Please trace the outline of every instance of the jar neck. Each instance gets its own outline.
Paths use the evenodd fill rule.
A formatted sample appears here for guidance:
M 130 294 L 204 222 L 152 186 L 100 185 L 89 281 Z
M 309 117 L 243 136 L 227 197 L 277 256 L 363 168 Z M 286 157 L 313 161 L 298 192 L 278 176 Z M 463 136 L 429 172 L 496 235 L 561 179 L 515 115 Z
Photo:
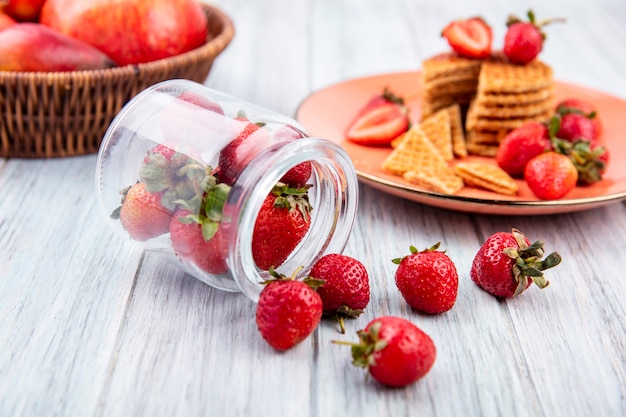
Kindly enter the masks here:
M 310 161 L 313 169 L 310 181 L 309 198 L 313 207 L 309 231 L 284 264 L 276 268 L 277 272 L 290 276 L 297 268 L 303 267 L 299 275 L 307 274 L 316 261 L 327 253 L 341 253 L 344 249 L 350 234 L 356 215 L 358 200 L 358 181 L 351 161 L 343 149 L 332 142 L 316 138 L 305 139 L 276 145 L 265 150 L 255 157 L 241 173 L 229 194 L 224 209 L 223 219 L 229 230 L 229 251 L 228 266 L 238 286 L 245 295 L 256 302 L 263 287 L 262 282 L 269 278 L 269 272 L 258 269 L 253 258 L 252 241 L 255 222 L 263 202 L 274 186 L 287 171 L 300 163 Z

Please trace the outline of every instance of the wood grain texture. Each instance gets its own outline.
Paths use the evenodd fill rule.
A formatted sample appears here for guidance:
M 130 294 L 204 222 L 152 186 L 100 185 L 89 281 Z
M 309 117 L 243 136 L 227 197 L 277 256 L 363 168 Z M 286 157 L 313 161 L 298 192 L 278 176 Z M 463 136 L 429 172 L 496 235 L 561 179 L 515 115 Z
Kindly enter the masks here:
M 439 210 L 385 194 L 367 186 L 360 187 L 359 212 L 345 253 L 361 260 L 370 272 L 372 299 L 363 316 L 347 322 L 347 334 L 341 335 L 334 320 L 326 317 L 313 335 L 289 352 L 277 353 L 260 338 L 254 322 L 255 304 L 241 294 L 220 291 L 199 282 L 152 252 L 146 252 L 112 232 L 98 206 L 94 188 L 95 156 L 47 160 L 0 160 L 0 417 L 71 416 L 382 416 L 626 416 L 626 283 L 621 255 L 626 247 L 626 202 L 573 214 L 531 217 L 485 216 Z M 520 0 L 503 3 L 494 0 L 433 2 L 404 0 L 310 0 L 287 2 L 276 0 L 223 0 L 212 2 L 232 16 L 237 32 L 232 44 L 216 61 L 206 85 L 292 116 L 308 93 L 345 79 L 387 72 L 418 69 L 423 59 L 447 47 L 438 32 L 452 19 L 480 14 L 494 26 L 494 46 L 501 45 L 507 13 L 525 14 L 529 4 Z M 616 0 L 600 0 L 591 8 L 585 0 L 556 1 L 531 4 L 540 17 L 565 16 L 568 23 L 547 28 L 548 40 L 542 58 L 553 66 L 558 78 L 626 97 L 626 3 Z M 420 382 L 400 390 L 382 387 L 350 364 L 349 348 L 330 343 L 334 340 L 356 340 L 356 331 L 381 314 L 408 318 L 433 337 L 439 353 L 432 371 Z M 475 253 L 488 235 L 516 227 L 533 240 L 544 239 L 547 251 L 558 250 L 565 261 L 546 274 L 552 284 L 545 290 L 534 288 L 514 300 L 497 300 L 472 283 L 468 273 Z M 457 304 L 450 312 L 432 317 L 412 311 L 395 288 L 393 259 L 408 253 L 410 244 L 422 249 L 439 241 L 457 266 L 460 282 Z

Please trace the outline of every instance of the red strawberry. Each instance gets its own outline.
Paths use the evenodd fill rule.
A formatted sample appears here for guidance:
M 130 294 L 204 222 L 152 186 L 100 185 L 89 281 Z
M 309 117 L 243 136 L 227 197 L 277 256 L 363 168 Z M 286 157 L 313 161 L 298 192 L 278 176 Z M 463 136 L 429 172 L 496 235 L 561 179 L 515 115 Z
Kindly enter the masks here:
M 522 293 L 534 282 L 540 288 L 544 288 L 549 284 L 541 271 L 554 267 L 561 262 L 561 256 L 556 252 L 551 253 L 543 260 L 543 242 L 537 241 L 530 245 L 530 241 L 517 229 L 512 229 L 512 233 L 498 232 L 492 235 L 486 240 L 477 253 L 473 261 L 470 273 L 471 279 L 484 290 L 495 296 L 508 298 Z
M 304 340 L 313 332 L 319 323 L 322 315 L 322 302 L 318 293 L 306 282 L 300 281 L 279 275 L 272 270 L 269 272 L 277 279 L 272 279 L 265 282 L 265 286 L 260 294 L 256 311 L 256 321 L 257 327 L 263 338 L 274 348 L 278 350 L 287 350 Z M 318 285 L 319 282 L 312 281 L 310 285 Z
M 203 236 L 203 232 L 202 225 L 196 220 L 194 215 L 189 210 L 180 210 L 172 218 L 169 229 L 172 247 L 176 255 L 183 260 L 193 264 L 201 270 L 213 274 L 221 274 L 227 272 L 226 258 L 228 254 L 227 243 L 222 228 L 218 227 L 216 231 L 210 236 Z
M 503 52 L 511 62 L 518 64 L 524 64 L 528 63 L 537 57 L 542 50 L 546 35 L 542 32 L 542 28 L 548 24 L 557 21 L 561 21 L 564 19 L 552 19 L 536 22 L 533 11 L 529 10 L 527 14 L 529 21 L 525 22 L 514 16 L 509 17 L 507 23 L 508 28 L 505 35 Z
M 449 44 L 453 50 L 463 57 L 480 59 L 489 57 L 491 53 L 492 37 L 492 31 L 490 26 L 480 17 L 475 17 L 464 20 L 456 20 L 448 24 L 442 31 L 442 36 L 446 38 Z
M 272 267 L 278 267 L 286 260 L 309 230 L 311 206 L 308 200 L 308 187 L 295 189 L 282 185 L 277 185 L 271 193 L 267 196 L 262 205 L 255 222 L 252 241 L 252 252 L 254 261 L 260 269 L 268 270 Z
M 217 171 L 220 182 L 232 185 L 251 159 L 266 146 L 269 140 L 269 134 L 265 129 L 261 129 L 261 125 L 248 122 L 240 132 L 237 137 L 222 149 L 219 156 L 218 171 Z
M 548 130 L 546 126 L 538 122 L 529 122 L 512 131 L 503 139 L 498 148 L 496 159 L 498 166 L 512 176 L 520 177 L 523 175 L 525 166 L 528 161 L 540 154 L 551 149 Z
M 161 202 L 162 195 L 159 193 L 152 193 L 148 191 L 145 183 L 139 182 L 130 187 L 124 191 L 121 207 L 115 210 L 111 216 L 113 219 L 119 219 L 124 228 L 134 240 L 143 241 L 156 237 L 167 232 L 169 228 L 169 223 L 172 216 L 171 211 L 164 207 Z
M 554 200 L 562 198 L 574 188 L 578 180 L 578 171 L 568 156 L 552 151 L 538 155 L 529 161 L 526 165 L 524 173 L 525 180 L 532 192 L 539 198 L 543 200 Z
M 206 97 L 200 94 L 189 91 L 187 91 L 180 94 L 177 98 L 177 100 L 180 100 L 219 114 L 224 115 L 224 111 L 220 104 L 212 101 Z
M 568 98 L 559 102 L 556 107 L 556 112 L 562 115 L 569 113 L 579 113 L 591 119 L 593 121 L 596 138 L 600 138 L 603 132 L 603 124 L 601 119 L 595 106 L 588 101 L 578 98 Z
M 394 387 L 401 387 L 415 382 L 426 375 L 432 367 L 436 358 L 436 348 L 434 343 L 428 335 L 412 323 L 405 319 L 391 316 L 384 316 L 372 320 L 365 329 L 358 332 L 359 342 L 355 343 L 336 341 L 332 343 L 352 346 L 353 365 L 368 369 L 370 374 L 380 383 Z
M 323 303 L 323 313 L 328 314 L 336 314 L 340 323 L 341 333 L 345 333 L 343 317 L 358 317 L 369 303 L 370 297 L 369 277 L 366 268 L 360 261 L 342 254 L 327 254 L 318 260 L 309 273 L 311 277 L 324 281 L 324 285 L 317 289 Z
M 440 242 L 429 248 L 419 252 L 414 246 L 410 247 L 410 254 L 401 258 L 394 259 L 393 262 L 399 265 L 395 275 L 396 285 L 407 302 L 411 307 L 421 312 L 432 314 L 442 313 L 451 309 L 456 301 L 458 290 L 458 274 L 454 264 L 446 253 L 438 250 Z
M 571 141 L 581 140 L 594 141 L 598 138 L 593 120 L 585 115 L 575 112 L 568 112 L 561 115 L 555 116 L 553 120 L 556 119 L 559 121 L 559 128 L 556 133 L 556 137 Z
M 227 128 L 230 118 L 224 116 L 224 111 L 220 104 L 212 101 L 203 95 L 191 91 L 187 91 L 182 93 L 165 105 L 162 111 L 161 127 L 165 140 L 169 142 L 176 143 L 184 140 L 193 132 L 214 131 Z
M 387 145 L 394 139 L 408 129 L 410 124 L 408 116 L 408 110 L 404 103 L 404 99 L 395 95 L 385 88 L 382 94 L 374 97 L 361 109 L 355 118 L 349 125 L 346 131 L 345 135 L 348 140 L 359 144 L 376 146 Z
M 280 182 L 284 183 L 293 188 L 299 188 L 304 186 L 310 178 L 312 171 L 312 166 L 310 162 L 303 162 L 290 169 L 280 180 Z M 273 141 L 277 143 L 288 142 L 306 137 L 304 133 L 294 127 L 287 125 L 285 125 L 275 131 L 273 137 Z

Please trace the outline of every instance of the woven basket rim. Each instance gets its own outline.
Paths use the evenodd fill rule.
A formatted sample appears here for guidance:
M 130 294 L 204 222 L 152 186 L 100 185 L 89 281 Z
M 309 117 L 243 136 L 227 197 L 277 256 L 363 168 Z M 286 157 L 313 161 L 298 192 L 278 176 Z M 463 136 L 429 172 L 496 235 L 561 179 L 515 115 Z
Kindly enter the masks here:
M 0 70 L 0 83 L 9 80 L 24 82 L 54 82 L 62 80 L 112 78 L 123 78 L 159 70 L 165 66 L 181 65 L 187 61 L 217 56 L 228 46 L 235 34 L 233 22 L 223 11 L 216 7 L 205 3 L 200 3 L 207 15 L 215 15 L 221 24 L 221 30 L 217 33 L 208 33 L 208 41 L 196 49 L 174 56 L 140 64 L 132 64 L 113 68 L 88 70 L 47 72 L 37 71 L 6 71 Z

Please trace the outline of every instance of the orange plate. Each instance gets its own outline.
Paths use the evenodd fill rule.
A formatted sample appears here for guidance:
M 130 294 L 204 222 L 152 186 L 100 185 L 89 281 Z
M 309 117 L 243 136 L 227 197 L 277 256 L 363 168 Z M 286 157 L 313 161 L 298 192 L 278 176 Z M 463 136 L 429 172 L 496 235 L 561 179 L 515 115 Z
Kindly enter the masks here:
M 302 102 L 295 117 L 307 130 L 310 135 L 331 140 L 343 147 L 353 161 L 360 181 L 382 191 L 420 203 L 442 208 L 474 213 L 510 215 L 525 215 L 550 214 L 585 210 L 626 199 L 626 136 L 622 133 L 626 127 L 626 101 L 616 97 L 586 88 L 556 81 L 555 90 L 556 100 L 571 97 L 587 99 L 597 107 L 604 126 L 603 141 L 610 151 L 609 165 L 602 181 L 590 186 L 577 187 L 563 199 L 552 201 L 537 200 L 523 180 L 517 180 L 519 191 L 517 196 L 507 196 L 470 187 L 466 187 L 454 195 L 447 195 L 422 189 L 405 181 L 402 177 L 390 175 L 381 169 L 382 162 L 391 151 L 389 147 L 369 147 L 346 141 L 344 131 L 359 109 L 373 96 L 381 92 L 384 87 L 389 87 L 392 92 L 404 96 L 411 111 L 411 121 L 419 120 L 420 113 L 421 76 L 418 71 L 379 75 L 349 80 L 328 87 L 313 93 Z M 495 164 L 494 158 L 468 156 L 464 161 L 488 161 Z

